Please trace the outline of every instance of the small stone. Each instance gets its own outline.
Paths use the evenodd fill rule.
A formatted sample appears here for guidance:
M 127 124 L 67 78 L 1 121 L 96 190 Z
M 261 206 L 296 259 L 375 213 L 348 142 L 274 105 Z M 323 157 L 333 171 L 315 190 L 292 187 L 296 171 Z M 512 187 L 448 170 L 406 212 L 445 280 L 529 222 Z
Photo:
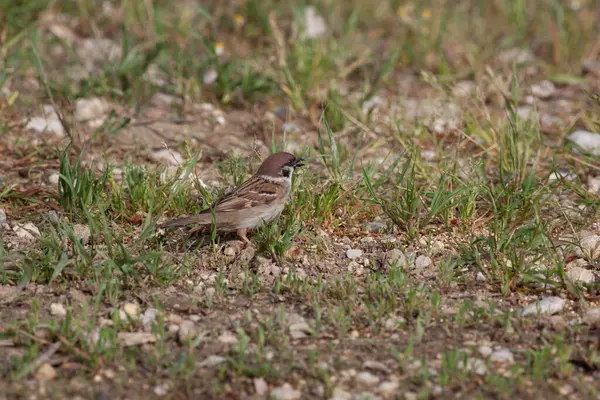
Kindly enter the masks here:
M 218 77 L 218 73 L 215 69 L 211 69 L 206 71 L 203 75 L 203 84 L 208 86 L 211 85 L 216 82 L 216 81 Z
M 373 386 L 378 384 L 380 380 L 381 379 L 377 376 L 367 371 L 363 371 L 365 372 L 361 372 L 356 376 L 356 380 L 360 383 L 367 386 Z
M 142 324 L 146 330 L 150 330 L 152 326 L 152 323 L 154 323 L 159 312 L 159 310 L 155 308 L 148 308 L 144 313 L 141 319 Z
M 300 391 L 293 389 L 291 385 L 287 383 L 283 384 L 283 385 L 273 389 L 271 392 L 271 398 L 274 400 L 296 400 L 300 399 L 302 395 Z
M 152 343 L 156 342 L 156 337 L 152 333 L 142 332 L 119 332 L 117 337 L 125 347 L 135 346 L 144 344 L 148 343 Z
M 305 33 L 308 38 L 315 38 L 323 36 L 327 31 L 325 19 L 319 15 L 314 7 L 310 6 L 305 8 L 304 23 Z
M 17 236 L 21 239 L 25 241 L 34 241 L 36 237 L 40 237 L 40 231 L 33 223 L 29 222 L 24 224 L 16 224 L 13 228 L 13 230 Z
M 87 38 L 79 41 L 76 50 L 77 54 L 81 60 L 85 63 L 86 69 L 90 70 L 93 66 L 94 62 L 101 62 L 103 63 L 115 61 L 122 57 L 122 50 L 121 46 L 112 40 L 107 38 Z
M 338 386 L 336 386 L 333 391 L 332 396 L 329 400 L 348 400 L 352 399 L 352 395 Z
M 302 316 L 294 313 L 286 314 L 286 322 L 288 325 L 290 332 L 290 336 L 294 339 L 298 339 L 306 337 L 312 334 L 312 330 L 310 326 Z
M 112 174 L 113 179 L 117 182 L 120 182 L 122 179 L 123 174 L 123 170 L 120 168 L 114 167 L 111 172 Z
M 435 151 L 429 150 L 423 150 L 421 153 L 421 158 L 425 161 L 433 161 L 436 159 L 436 155 Z
M 102 371 L 104 376 L 107 378 L 112 380 L 113 379 L 116 377 L 116 373 L 114 370 L 110 369 L 107 369 Z
M 363 244 L 367 244 L 374 243 L 377 241 L 371 236 L 365 236 L 360 239 L 360 242 Z
M 201 316 L 196 314 L 197 315 L 190 315 L 189 318 L 191 321 L 196 322 L 200 321 L 202 319 Z
M 46 363 L 45 363 L 41 365 L 37 371 L 35 376 L 38 381 L 49 381 L 56 378 L 57 377 L 57 373 L 55 369 L 50 364 Z
M 369 369 L 376 371 L 382 372 L 386 374 L 389 374 L 390 372 L 389 368 L 383 363 L 378 361 L 365 361 L 367 362 L 363 363 L 363 367 Z
M 593 272 L 587 269 L 579 267 L 572 267 L 566 271 L 566 275 L 571 281 L 575 282 L 586 283 L 590 283 L 595 282 L 596 278 Z
M 198 330 L 195 325 L 193 321 L 185 320 L 179 327 L 178 335 L 179 341 L 183 343 L 191 339 L 195 338 L 198 334 Z
M 57 173 L 52 173 L 48 178 L 48 182 L 53 186 L 58 186 L 60 178 L 60 175 Z
M 466 364 L 466 370 L 474 373 L 481 376 L 486 374 L 488 370 L 486 364 L 483 360 L 476 358 L 468 358 Z
M 545 80 L 531 86 L 531 93 L 535 96 L 541 99 L 547 99 L 554 95 L 556 91 L 555 85 L 551 81 Z
M 38 117 L 34 117 L 29 119 L 25 127 L 26 129 L 36 131 L 40 133 L 52 133 L 57 136 L 62 137 L 66 134 L 63 126 L 60 120 L 57 115 L 54 111 L 50 105 L 49 113 L 44 116 Z M 44 108 L 48 111 L 46 107 Z
M 200 368 L 211 368 L 224 363 L 227 361 L 225 357 L 220 356 L 216 355 L 211 355 L 204 360 L 195 364 Z
M 9 228 L 7 221 L 7 217 L 4 209 L 0 208 L 0 231 L 4 230 Z
M 490 357 L 491 362 L 504 363 L 508 363 L 512 364 L 514 362 L 514 358 L 512 353 L 509 349 L 503 348 L 504 349 L 497 350 L 492 353 Z
M 224 255 L 228 256 L 233 257 L 236 255 L 236 252 L 234 248 L 232 247 L 226 247 L 224 250 Z
M 483 345 L 485 346 L 481 346 L 478 348 L 478 352 L 484 357 L 489 357 L 492 353 L 493 351 L 491 347 L 487 346 Z
M 564 307 L 565 302 L 562 298 L 555 296 L 550 296 L 542 299 L 541 301 L 532 303 L 528 305 L 522 309 L 521 314 L 523 316 L 535 315 L 539 314 L 546 315 L 550 315 L 555 314 L 562 311 Z
M 526 49 L 516 48 L 512 48 L 499 52 L 498 59 L 501 63 L 506 64 L 514 64 L 512 63 L 521 64 L 528 63 L 532 62 L 535 58 L 533 54 L 530 50 Z
M 362 256 L 363 252 L 361 249 L 348 249 L 346 252 L 346 254 L 349 259 L 353 259 L 358 258 Z
M 393 396 L 398 390 L 399 388 L 399 383 L 394 381 L 382 381 L 377 388 L 377 392 L 384 396 L 389 397 Z
M 600 176 L 595 176 L 595 177 L 590 175 L 588 178 L 588 189 L 591 193 L 600 195 Z
M 386 253 L 386 263 L 389 265 L 393 265 L 395 264 L 401 266 L 406 266 L 406 258 L 403 252 L 398 249 L 395 248 L 390 250 Z
M 517 114 L 520 119 L 527 120 L 533 120 L 534 115 L 538 115 L 534 112 L 534 108 L 529 106 L 518 106 L 517 109 Z
M 229 331 L 225 331 L 221 333 L 221 334 L 218 338 L 219 342 L 220 342 L 224 344 L 237 344 L 238 342 L 238 338 L 231 332 Z
M 176 324 L 169 324 L 168 328 L 168 332 L 172 334 L 174 334 L 178 333 L 180 326 Z
M 254 383 L 254 387 L 257 395 L 261 397 L 265 396 L 268 390 L 268 386 L 266 382 L 263 378 L 255 378 L 253 382 Z
M 89 243 L 91 235 L 91 233 L 90 229 L 88 225 L 78 224 L 77 224 L 73 226 L 73 229 L 75 237 L 79 240 L 85 245 Z
M 167 149 L 161 149 L 150 154 L 150 159 L 157 163 L 169 165 L 177 166 L 183 163 L 184 161 L 183 157 L 180 153 L 173 150 Z
M 104 100 L 100 98 L 96 97 L 92 97 L 86 99 L 82 98 L 77 100 L 75 105 L 76 107 L 75 116 L 78 121 L 86 121 L 102 117 L 109 111 L 109 107 L 108 103 Z
M 577 130 L 568 136 L 568 139 L 573 142 L 580 147 L 585 151 L 597 156 L 600 156 L 600 134 L 583 130 Z
M 63 304 L 57 303 L 52 303 L 50 307 L 50 311 L 51 315 L 59 317 L 64 317 L 68 314 Z
M 599 321 L 600 321 L 600 308 L 596 307 L 598 308 L 592 308 L 588 309 L 583 317 L 584 322 L 588 324 L 594 324 Z
M 410 392 L 405 392 L 404 395 L 404 399 L 407 400 L 418 400 L 419 398 L 420 397 L 416 394 L 418 393 Z
M 558 389 L 560 395 L 564 397 L 568 396 L 574 392 L 574 390 L 573 386 L 567 383 L 568 384 L 561 385 Z
M 165 383 L 166 384 L 160 384 L 154 387 L 153 391 L 157 396 L 162 397 L 167 395 L 168 393 L 168 391 L 169 385 Z
M 577 256 L 584 257 L 593 261 L 600 258 L 600 235 L 588 235 L 590 236 L 583 237 L 580 241 L 580 243 L 576 250 Z
M 301 322 L 303 323 L 295 323 L 290 325 L 289 328 L 290 332 L 290 336 L 294 339 L 298 339 L 306 337 L 312 334 L 312 331 L 310 327 L 306 322 Z
M 133 303 L 127 303 L 123 306 L 122 311 L 124 312 L 125 316 L 135 320 L 139 318 L 139 314 L 140 312 L 139 307 L 137 304 Z
M 86 335 L 85 334 L 85 339 L 88 343 L 88 344 L 93 346 L 97 345 L 100 339 L 100 329 L 101 328 L 97 327 L 90 332 Z
M 415 268 L 418 269 L 422 269 L 430 267 L 432 265 L 432 261 L 429 257 L 422 255 L 421 255 L 416 258 L 415 263 Z
M 480 282 L 485 282 L 486 280 L 486 278 L 484 274 L 480 271 L 478 271 L 476 276 L 476 280 Z
M 172 313 L 170 313 L 167 317 L 166 319 L 167 321 L 177 325 L 180 325 L 184 323 L 184 319 L 180 316 L 176 314 Z

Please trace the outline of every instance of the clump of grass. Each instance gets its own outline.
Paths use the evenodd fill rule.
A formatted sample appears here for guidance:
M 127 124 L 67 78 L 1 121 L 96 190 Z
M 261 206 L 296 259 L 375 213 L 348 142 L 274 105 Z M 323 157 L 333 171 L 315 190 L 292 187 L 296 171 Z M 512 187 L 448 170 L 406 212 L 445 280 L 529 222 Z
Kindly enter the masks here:
M 67 213 L 81 215 L 89 210 L 94 209 L 102 197 L 107 185 L 109 177 L 109 171 L 105 170 L 103 174 L 99 177 L 95 176 L 92 168 L 84 168 L 81 164 L 81 157 L 73 164 L 69 157 L 69 147 L 58 154 L 60 163 L 58 199 L 59 203 Z
M 453 210 L 463 199 L 467 188 L 463 186 L 455 189 L 452 186 L 452 180 L 445 173 L 440 177 L 436 185 L 423 185 L 418 183 L 416 176 L 416 164 L 412 158 L 408 158 L 401 167 L 396 179 L 392 195 L 387 197 L 377 193 L 376 188 L 380 184 L 377 182 L 373 183 L 368 170 L 363 168 L 363 181 L 369 196 L 368 201 L 379 206 L 386 215 L 398 228 L 412 238 L 418 235 L 423 228 L 436 219 L 447 225 Z

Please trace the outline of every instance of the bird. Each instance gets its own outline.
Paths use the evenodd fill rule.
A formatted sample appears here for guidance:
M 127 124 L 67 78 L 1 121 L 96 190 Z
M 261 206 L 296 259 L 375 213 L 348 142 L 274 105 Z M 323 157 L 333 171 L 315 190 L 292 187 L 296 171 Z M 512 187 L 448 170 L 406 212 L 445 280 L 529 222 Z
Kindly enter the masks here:
M 181 227 L 192 225 L 199 225 L 193 231 L 213 223 L 213 214 L 217 231 L 224 232 L 236 232 L 239 238 L 247 244 L 252 244 L 247 236 L 248 230 L 257 228 L 260 224 L 270 222 L 281 214 L 290 196 L 292 187 L 292 177 L 295 169 L 304 166 L 304 159 L 287 152 L 278 152 L 267 157 L 262 163 L 255 174 L 236 188 L 218 200 L 208 208 L 196 215 L 173 219 L 161 224 L 159 228 Z

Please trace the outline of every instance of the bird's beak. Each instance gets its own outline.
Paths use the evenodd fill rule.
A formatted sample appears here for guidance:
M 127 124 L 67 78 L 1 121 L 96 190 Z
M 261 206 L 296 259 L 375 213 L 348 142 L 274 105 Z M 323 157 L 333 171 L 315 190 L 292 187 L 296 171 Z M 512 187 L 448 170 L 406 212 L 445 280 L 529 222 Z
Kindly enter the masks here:
M 295 168 L 304 166 L 304 159 L 300 157 L 297 157 L 295 161 L 293 166 L 295 167 Z

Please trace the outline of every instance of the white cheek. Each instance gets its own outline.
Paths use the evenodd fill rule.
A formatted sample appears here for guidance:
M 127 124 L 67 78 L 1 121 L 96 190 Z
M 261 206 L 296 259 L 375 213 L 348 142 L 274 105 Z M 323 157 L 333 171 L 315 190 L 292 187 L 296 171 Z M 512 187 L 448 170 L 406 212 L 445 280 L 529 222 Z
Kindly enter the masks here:
M 287 167 L 283 167 L 281 175 L 287 178 L 291 179 L 294 171 L 294 168 L 286 166 Z

